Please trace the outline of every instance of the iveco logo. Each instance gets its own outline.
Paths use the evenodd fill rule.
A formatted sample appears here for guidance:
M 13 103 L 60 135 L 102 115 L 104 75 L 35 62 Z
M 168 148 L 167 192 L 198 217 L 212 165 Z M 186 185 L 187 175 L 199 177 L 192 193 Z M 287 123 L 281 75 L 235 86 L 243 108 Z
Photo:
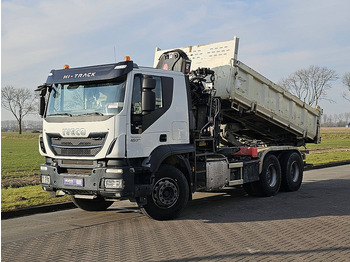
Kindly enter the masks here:
M 63 128 L 62 131 L 62 135 L 65 136 L 84 136 L 86 134 L 86 130 L 83 128 Z

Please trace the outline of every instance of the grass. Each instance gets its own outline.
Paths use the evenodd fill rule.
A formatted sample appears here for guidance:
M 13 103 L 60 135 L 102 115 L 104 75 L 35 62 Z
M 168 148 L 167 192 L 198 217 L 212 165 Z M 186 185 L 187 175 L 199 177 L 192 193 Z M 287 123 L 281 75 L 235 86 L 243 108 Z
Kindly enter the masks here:
M 34 206 L 63 202 L 69 201 L 70 200 L 69 196 L 65 196 L 58 198 L 50 198 L 48 193 L 44 191 L 40 185 L 33 186 L 28 186 L 17 188 L 9 188 L 1 190 L 1 211 L 7 211 Z
M 348 160 L 350 160 L 350 128 L 321 128 L 321 144 L 307 144 L 307 149 L 310 150 L 310 154 L 306 156 L 306 162 L 309 164 L 317 165 Z
M 38 133 L 24 133 L 20 135 L 16 133 L 7 132 L 2 134 L 1 145 L 1 168 L 2 178 L 13 177 L 24 177 L 28 175 L 33 173 L 40 174 L 40 164 L 45 162 L 45 158 L 40 155 L 38 149 Z
M 40 155 L 38 149 L 38 133 L 24 133 L 20 135 L 18 133 L 6 132 L 1 132 L 1 182 L 2 186 L 1 193 L 1 211 L 7 211 L 34 206 L 60 202 L 65 202 L 71 200 L 68 196 L 57 198 L 50 198 L 48 193 L 42 190 L 40 184 L 40 164 L 45 162 L 45 158 Z
M 20 135 L 16 133 L 7 132 L 3 132 L 1 139 L 1 176 L 2 180 L 1 201 L 1 210 L 6 211 L 46 204 L 69 201 L 71 199 L 67 196 L 56 198 L 50 198 L 48 193 L 42 190 L 39 184 L 40 176 L 40 164 L 46 161 L 38 152 L 38 133 L 24 133 Z M 307 148 L 310 152 L 306 159 L 307 163 L 316 165 L 339 161 L 350 160 L 350 128 L 322 128 L 321 131 L 322 140 L 321 144 L 308 144 Z
M 347 150 L 349 151 L 335 152 L 319 153 L 311 154 L 306 156 L 306 163 L 316 165 L 326 164 L 329 163 L 334 162 L 349 161 L 350 159 L 350 149 Z

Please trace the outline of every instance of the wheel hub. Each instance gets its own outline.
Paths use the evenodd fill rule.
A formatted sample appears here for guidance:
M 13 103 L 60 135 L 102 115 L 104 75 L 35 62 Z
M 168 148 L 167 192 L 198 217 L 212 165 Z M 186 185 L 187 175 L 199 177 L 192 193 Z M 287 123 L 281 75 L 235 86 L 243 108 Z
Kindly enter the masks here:
M 296 182 L 298 180 L 299 176 L 299 170 L 297 162 L 293 162 L 291 166 L 290 172 L 290 176 L 293 182 Z
M 276 185 L 277 181 L 277 172 L 274 166 L 272 165 L 270 165 L 267 170 L 267 180 L 270 187 L 274 187 Z
M 155 204 L 159 207 L 164 208 L 169 208 L 173 206 L 177 201 L 179 197 L 179 192 L 178 187 L 176 181 L 170 178 L 163 178 L 159 180 L 158 180 L 154 187 L 152 194 L 153 199 Z

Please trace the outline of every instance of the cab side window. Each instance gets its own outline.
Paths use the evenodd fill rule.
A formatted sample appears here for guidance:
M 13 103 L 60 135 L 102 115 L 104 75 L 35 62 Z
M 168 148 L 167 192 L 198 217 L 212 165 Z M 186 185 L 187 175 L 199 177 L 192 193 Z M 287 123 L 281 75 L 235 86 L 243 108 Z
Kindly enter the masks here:
M 156 89 L 155 87 L 154 91 L 156 95 L 156 109 L 162 108 L 163 107 L 162 92 L 162 84 L 161 77 L 154 77 L 152 78 L 156 80 Z
M 132 102 L 132 109 L 131 113 L 134 114 L 139 115 L 137 114 L 142 114 L 141 104 L 142 98 L 141 96 L 142 92 L 142 88 L 141 86 L 142 80 L 140 76 L 136 75 L 134 79 L 133 89 Z
M 146 76 L 153 78 L 156 82 L 156 86 L 153 91 L 156 96 L 155 106 L 155 110 L 149 114 L 145 115 L 142 114 L 142 82 L 145 75 L 138 74 L 134 76 L 133 89 L 131 108 L 131 134 L 140 134 L 151 125 L 169 108 L 172 100 L 173 82 L 172 78 L 156 76 Z M 166 95 L 163 93 L 166 92 Z

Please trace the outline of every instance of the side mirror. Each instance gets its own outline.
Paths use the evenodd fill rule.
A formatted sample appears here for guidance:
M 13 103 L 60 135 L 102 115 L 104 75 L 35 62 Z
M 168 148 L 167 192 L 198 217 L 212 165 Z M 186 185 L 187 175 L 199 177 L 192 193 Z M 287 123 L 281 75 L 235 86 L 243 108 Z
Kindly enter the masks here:
M 143 115 L 148 114 L 155 110 L 156 100 L 156 96 L 153 90 L 156 86 L 156 82 L 154 79 L 150 78 L 144 78 L 142 84 L 142 113 L 145 114 Z
M 39 114 L 42 118 L 45 112 L 45 107 L 46 103 L 45 98 L 44 96 L 40 96 L 39 101 Z
M 45 97 L 47 93 L 47 90 L 48 86 L 44 84 L 45 85 L 38 86 L 38 87 L 35 91 L 39 93 L 39 114 L 42 118 L 45 112 L 45 110 L 46 102 Z

